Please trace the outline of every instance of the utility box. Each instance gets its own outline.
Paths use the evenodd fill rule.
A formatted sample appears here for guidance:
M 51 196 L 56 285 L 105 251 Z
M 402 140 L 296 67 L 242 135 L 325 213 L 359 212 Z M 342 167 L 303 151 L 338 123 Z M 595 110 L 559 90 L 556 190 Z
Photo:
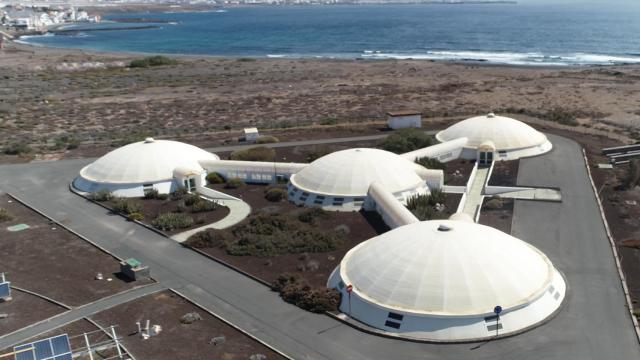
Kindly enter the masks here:
M 257 141 L 259 137 L 259 133 L 257 128 L 253 127 L 255 128 L 246 128 L 244 129 L 244 133 L 245 141 L 248 142 L 253 142 Z
M 139 260 L 132 258 L 130 258 L 125 260 L 120 263 L 120 270 L 122 274 L 128 278 L 133 281 L 140 279 L 146 279 L 150 278 L 150 275 L 148 266 L 143 266 Z
M 5 275 L 4 273 L 0 273 L 0 302 L 4 302 L 9 301 L 12 299 L 11 292 L 11 287 L 10 282 L 6 281 Z
M 421 113 L 416 111 L 396 111 L 394 112 L 387 112 L 387 119 L 388 127 L 392 129 L 413 128 L 422 128 Z

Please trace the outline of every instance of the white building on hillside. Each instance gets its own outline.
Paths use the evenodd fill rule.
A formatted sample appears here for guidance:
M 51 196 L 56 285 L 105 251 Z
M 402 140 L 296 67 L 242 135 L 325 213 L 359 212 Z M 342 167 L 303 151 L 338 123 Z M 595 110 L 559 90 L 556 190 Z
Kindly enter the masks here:
M 392 129 L 413 128 L 422 128 L 421 114 L 420 112 L 412 111 L 398 111 L 394 112 L 387 112 L 387 121 L 388 127 Z
M 259 132 L 257 128 L 253 127 L 254 128 L 245 128 L 244 131 L 244 135 L 245 141 L 250 142 L 254 142 L 258 140 L 259 136 Z

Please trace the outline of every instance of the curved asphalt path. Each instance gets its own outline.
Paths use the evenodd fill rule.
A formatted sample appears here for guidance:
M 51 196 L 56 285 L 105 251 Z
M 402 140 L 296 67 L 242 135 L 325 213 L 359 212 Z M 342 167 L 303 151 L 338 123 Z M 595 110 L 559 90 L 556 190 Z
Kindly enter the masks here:
M 588 359 L 640 359 L 640 348 L 634 334 L 609 246 L 586 173 L 580 147 L 570 140 L 551 136 L 556 149 L 548 155 L 521 161 L 519 185 L 542 186 L 559 186 L 563 192 L 563 203 L 553 203 L 517 201 L 513 227 L 514 234 L 540 247 L 568 278 L 570 289 L 566 305 L 555 319 L 529 332 L 510 338 L 478 344 L 441 345 L 412 343 L 369 335 L 349 327 L 326 316 L 308 313 L 284 302 L 262 285 L 179 245 L 175 242 L 117 216 L 109 215 L 107 211 L 68 191 L 68 184 L 88 159 L 43 163 L 0 166 L 0 189 L 15 195 L 29 204 L 123 258 L 136 257 L 149 265 L 154 278 L 295 359 Z

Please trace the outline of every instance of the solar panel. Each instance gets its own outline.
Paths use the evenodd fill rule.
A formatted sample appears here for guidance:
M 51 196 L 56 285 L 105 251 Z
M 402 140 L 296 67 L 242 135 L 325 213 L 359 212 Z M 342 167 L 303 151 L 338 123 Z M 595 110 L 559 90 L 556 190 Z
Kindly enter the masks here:
M 14 347 L 14 351 L 17 352 L 21 350 L 30 349 L 30 350 L 15 354 L 15 360 L 72 360 L 72 355 L 67 333 L 35 342 Z
M 4 282 L 0 283 L 0 299 L 10 298 L 11 294 L 10 282 Z

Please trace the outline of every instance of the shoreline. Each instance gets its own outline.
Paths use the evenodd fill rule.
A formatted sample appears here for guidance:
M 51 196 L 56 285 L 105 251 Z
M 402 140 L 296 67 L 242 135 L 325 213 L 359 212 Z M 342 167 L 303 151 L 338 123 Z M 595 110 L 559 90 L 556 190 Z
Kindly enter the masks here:
M 223 60 L 251 59 L 257 61 L 312 61 L 335 62 L 416 62 L 439 63 L 455 65 L 500 68 L 506 68 L 550 70 L 568 70 L 602 68 L 627 68 L 640 67 L 640 63 L 600 64 L 569 64 L 563 65 L 543 64 L 513 64 L 474 59 L 430 59 L 408 58 L 375 58 L 353 57 L 322 57 L 315 55 L 301 56 L 297 57 L 284 55 L 278 56 L 262 55 L 264 56 L 232 55 L 190 54 L 124 51 L 102 50 L 85 48 L 59 47 L 37 44 L 22 40 L 23 36 L 34 36 L 34 34 L 15 35 L 5 46 L 5 50 L 9 44 L 20 49 L 16 50 L 28 52 L 45 51 L 57 53 L 61 55 L 76 54 L 113 57 L 118 58 L 157 56 L 164 56 L 179 59 L 196 60 L 200 59 Z

